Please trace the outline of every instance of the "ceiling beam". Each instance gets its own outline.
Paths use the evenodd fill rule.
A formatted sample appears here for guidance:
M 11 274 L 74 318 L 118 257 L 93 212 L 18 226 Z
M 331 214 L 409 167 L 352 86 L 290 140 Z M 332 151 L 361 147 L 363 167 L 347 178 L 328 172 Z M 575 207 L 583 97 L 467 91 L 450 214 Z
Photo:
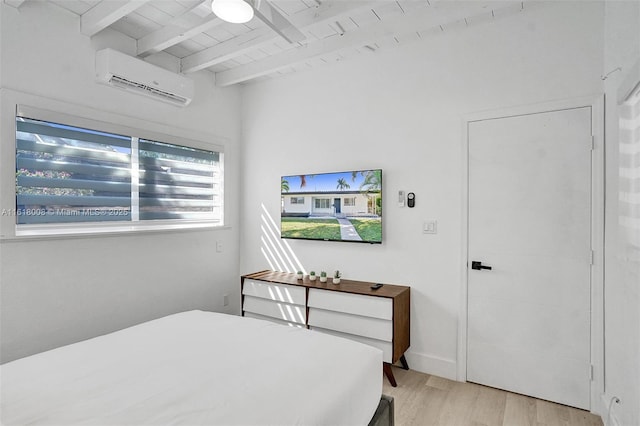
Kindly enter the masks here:
M 213 15 L 198 19 L 200 20 L 187 27 L 177 24 L 171 24 L 166 26 L 143 37 L 137 41 L 137 55 L 143 57 L 149 56 L 149 55 L 166 49 L 181 42 L 189 39 L 199 34 L 224 23 L 225 22 L 220 19 Z
M 15 8 L 19 8 L 26 0 L 4 0 L 4 3 Z
M 264 26 L 257 29 L 188 56 L 182 59 L 182 72 L 188 73 L 204 69 L 229 60 L 276 41 L 280 38 Z M 291 18 L 291 24 L 297 28 L 301 29 L 332 20 L 336 20 L 344 16 L 365 8 L 386 3 L 384 0 L 370 1 L 339 1 L 331 3 L 322 3 L 318 8 L 311 8 L 297 14 Z
M 483 11 L 482 3 L 469 7 L 461 8 L 457 11 L 447 11 L 447 22 L 442 22 L 442 15 L 432 7 L 426 8 L 422 11 L 383 20 L 358 30 L 330 37 L 256 61 L 224 71 L 216 73 L 216 85 L 221 86 L 228 86 L 262 76 L 347 48 L 356 48 L 371 44 L 378 40 L 393 36 L 423 31 L 433 27 L 457 21 Z
M 277 33 L 290 43 L 300 42 L 306 39 L 306 36 L 301 32 L 275 8 L 265 0 L 254 0 L 252 3 L 256 16 Z
M 85 13 L 81 15 L 81 32 L 88 36 L 92 36 L 145 4 L 148 0 L 103 0 Z

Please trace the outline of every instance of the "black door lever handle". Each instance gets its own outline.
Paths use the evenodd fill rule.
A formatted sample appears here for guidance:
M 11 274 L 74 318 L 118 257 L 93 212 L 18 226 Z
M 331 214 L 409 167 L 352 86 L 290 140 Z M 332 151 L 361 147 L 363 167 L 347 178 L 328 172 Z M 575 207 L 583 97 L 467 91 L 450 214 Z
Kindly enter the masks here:
M 472 261 L 472 269 L 476 270 L 480 270 L 484 269 L 488 270 L 492 270 L 492 267 L 490 266 L 482 265 L 482 262 L 478 261 Z

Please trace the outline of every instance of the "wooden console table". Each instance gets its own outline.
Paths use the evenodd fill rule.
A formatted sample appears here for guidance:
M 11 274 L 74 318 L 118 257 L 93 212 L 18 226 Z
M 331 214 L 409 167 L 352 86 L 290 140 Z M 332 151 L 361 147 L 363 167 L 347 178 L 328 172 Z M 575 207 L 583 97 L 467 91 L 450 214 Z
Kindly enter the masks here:
M 263 271 L 241 276 L 241 297 L 242 315 L 310 329 L 347 338 L 377 347 L 383 351 L 383 371 L 393 387 L 397 385 L 390 365 L 400 361 L 404 369 L 409 369 L 404 354 L 410 345 L 410 287 L 387 284 L 376 290 L 370 289 L 374 283 L 341 279 L 340 284 L 333 284 L 330 277 L 324 284 L 317 279 L 312 282 L 307 275 L 302 280 L 298 280 L 295 274 L 270 271 Z

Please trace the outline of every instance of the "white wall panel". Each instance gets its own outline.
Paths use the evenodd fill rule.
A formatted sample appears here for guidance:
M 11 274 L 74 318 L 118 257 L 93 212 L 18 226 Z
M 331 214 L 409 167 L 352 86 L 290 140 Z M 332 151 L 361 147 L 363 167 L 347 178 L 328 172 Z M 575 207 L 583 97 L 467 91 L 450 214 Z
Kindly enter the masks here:
M 239 313 L 238 234 L 237 221 L 239 204 L 237 198 L 228 196 L 224 216 L 230 228 L 217 230 L 136 234 L 106 237 L 63 238 L 0 243 L 0 310 L 2 362 L 88 338 L 175 312 L 192 308 Z M 238 88 L 219 89 L 214 86 L 212 75 L 207 72 L 194 74 L 198 93 L 192 104 L 182 109 L 96 83 L 94 78 L 95 42 L 99 44 L 105 40 L 92 40 L 80 33 L 78 17 L 52 4 L 27 2 L 18 10 L 1 4 L 0 43 L 0 82 L 2 102 L 15 102 L 105 121 L 120 120 L 126 124 L 157 131 L 165 127 L 198 139 L 215 138 L 225 146 L 225 193 L 233 195 L 239 191 L 239 172 L 240 100 Z M 12 115 L 2 115 L 0 126 L 3 136 L 0 142 L 10 155 L 0 158 L 0 173 L 12 175 L 13 154 Z M 135 50 L 135 41 L 119 35 L 118 47 L 129 53 Z M 13 183 L 3 178 L 1 191 L 13 190 Z M 223 305 L 223 294 L 229 294 L 230 306 Z M 220 253 L 216 251 L 216 241 L 220 241 L 224 250 Z
M 452 378 L 456 377 L 457 326 L 460 303 L 462 177 L 462 117 L 469 113 L 596 94 L 602 91 L 603 13 L 602 2 L 549 2 L 510 16 L 422 38 L 415 42 L 403 44 L 300 73 L 248 85 L 243 89 L 243 158 L 241 274 L 261 270 L 281 262 L 262 246 L 269 243 L 269 230 L 279 226 L 280 198 L 278 179 L 283 175 L 383 168 L 383 241 L 381 245 L 291 240 L 277 247 L 290 258 L 299 260 L 303 270 L 341 270 L 345 278 L 411 285 L 411 346 L 406 356 L 412 368 Z M 416 208 L 398 207 L 397 190 L 416 193 Z M 426 219 L 438 220 L 438 234 L 424 234 L 421 230 Z

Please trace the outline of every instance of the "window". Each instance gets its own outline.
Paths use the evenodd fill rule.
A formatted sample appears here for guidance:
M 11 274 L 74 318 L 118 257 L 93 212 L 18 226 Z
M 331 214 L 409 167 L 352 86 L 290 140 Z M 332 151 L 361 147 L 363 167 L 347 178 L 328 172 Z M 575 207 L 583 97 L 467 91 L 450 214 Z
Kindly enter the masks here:
M 640 260 L 640 201 L 640 82 L 633 81 L 635 84 L 624 100 L 620 102 L 618 107 L 619 117 L 619 151 L 618 172 L 619 180 L 618 219 L 620 227 L 619 233 L 621 240 L 625 242 L 622 247 L 629 259 Z
M 220 152 L 156 140 L 144 139 L 131 128 L 126 134 L 74 126 L 16 115 L 16 202 L 15 211 L 17 230 L 34 226 L 60 226 L 64 224 L 80 224 L 103 227 L 107 223 L 150 224 L 154 225 L 203 222 L 213 225 L 222 225 L 222 172 Z M 166 136 L 170 141 L 177 138 Z
M 17 117 L 16 124 L 16 224 L 104 221 L 127 221 L 131 219 L 131 139 L 118 135 L 92 131 L 59 124 Z
M 139 220 L 172 219 L 214 219 L 220 217 L 219 159 L 218 153 L 140 139 L 138 155 L 140 177 L 139 184 Z
M 304 204 L 304 197 L 292 197 L 291 200 L 291 204 Z
M 329 209 L 330 207 L 330 199 L 324 198 L 317 198 L 314 200 L 315 204 L 315 208 L 318 209 Z
M 348 198 L 344 198 L 344 206 L 347 207 L 351 207 L 355 206 L 355 197 L 350 197 Z

